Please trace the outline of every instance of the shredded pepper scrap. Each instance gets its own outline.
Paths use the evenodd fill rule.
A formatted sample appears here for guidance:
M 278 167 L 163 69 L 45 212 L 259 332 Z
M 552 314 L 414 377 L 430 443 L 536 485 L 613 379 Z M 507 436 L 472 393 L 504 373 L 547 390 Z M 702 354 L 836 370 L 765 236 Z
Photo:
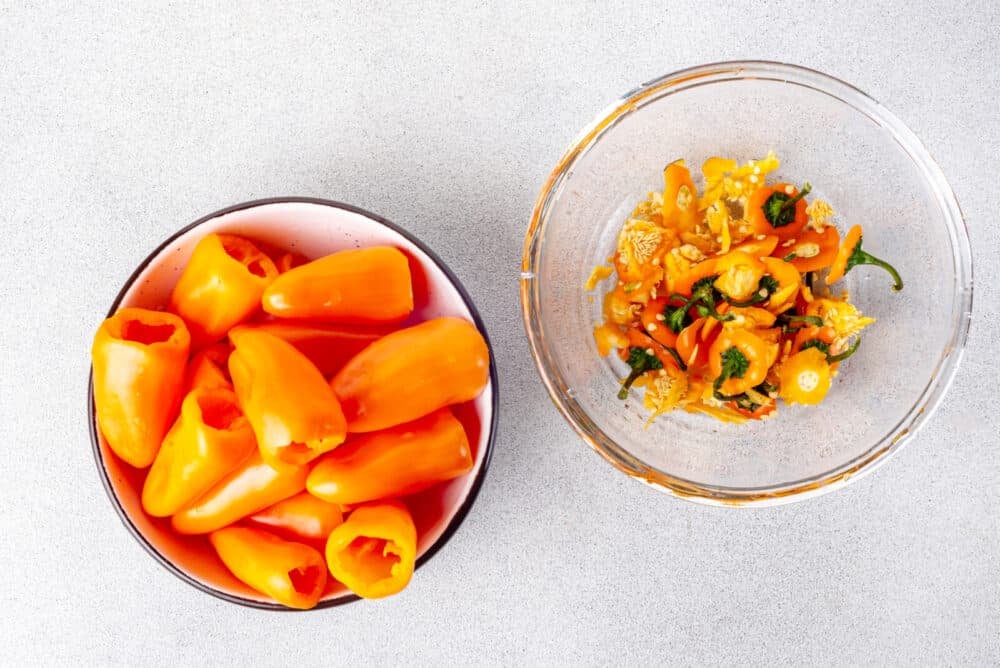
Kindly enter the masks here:
M 622 224 L 611 266 L 596 267 L 584 287 L 590 292 L 612 277 L 616 282 L 603 298 L 603 319 L 593 331 L 600 355 L 615 353 L 631 368 L 617 395 L 624 400 L 632 388 L 642 388 L 644 407 L 652 413 L 646 426 L 659 416 L 677 408 L 734 423 L 774 417 L 778 400 L 804 405 L 819 404 L 828 393 L 839 363 L 858 350 L 860 332 L 876 320 L 862 315 L 845 292 L 837 298 L 816 283 L 832 284 L 855 266 L 869 264 L 889 271 L 897 291 L 903 284 L 894 266 L 861 250 L 861 227 L 854 226 L 843 240 L 832 219 L 833 207 L 821 199 L 808 200 L 811 184 L 769 183 L 767 177 L 781 165 L 772 151 L 765 158 L 740 165 L 735 160 L 712 157 L 701 167 L 705 183 L 700 194 L 683 159 L 672 162 L 664 169 L 664 192 L 651 192 Z

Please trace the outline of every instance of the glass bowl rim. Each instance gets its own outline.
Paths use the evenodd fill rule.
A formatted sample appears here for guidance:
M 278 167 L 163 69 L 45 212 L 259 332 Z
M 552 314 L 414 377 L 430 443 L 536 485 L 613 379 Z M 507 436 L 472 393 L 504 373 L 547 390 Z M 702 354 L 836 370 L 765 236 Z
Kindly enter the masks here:
M 491 417 L 482 464 L 473 481 L 468 493 L 449 520 L 443 532 L 415 562 L 415 571 L 431 559 L 454 535 L 469 513 L 479 493 L 492 460 L 499 416 L 499 386 L 494 350 L 483 321 L 470 296 L 456 275 L 429 247 L 408 231 L 380 216 L 358 207 L 332 200 L 312 197 L 287 196 L 253 200 L 231 205 L 204 216 L 176 231 L 149 253 L 128 278 L 114 299 L 106 317 L 114 315 L 125 296 L 145 268 L 178 238 L 205 223 L 227 214 L 256 207 L 277 204 L 303 203 L 330 207 L 361 215 L 399 235 L 422 251 L 442 272 L 459 295 L 470 313 L 475 324 L 484 337 L 490 357 L 490 381 L 492 385 Z M 353 593 L 328 600 L 321 600 L 315 607 L 308 610 L 293 609 L 277 603 L 253 600 L 222 591 L 193 577 L 161 553 L 136 526 L 118 498 L 109 479 L 97 431 L 93 389 L 93 374 L 91 365 L 88 369 L 87 403 L 89 434 L 98 474 L 107 495 L 119 518 L 132 536 L 150 556 L 169 572 L 196 589 L 228 602 L 252 608 L 280 612 L 306 612 L 334 607 L 363 600 Z
M 878 468 L 902 447 L 934 413 L 953 381 L 964 352 L 972 310 L 973 285 L 972 260 L 967 229 L 962 211 L 941 170 L 920 141 L 894 114 L 858 88 L 821 71 L 787 63 L 759 59 L 708 63 L 679 70 L 641 84 L 606 107 L 577 136 L 549 174 L 537 198 L 524 241 L 520 279 L 520 298 L 523 322 L 535 366 L 552 401 L 576 433 L 610 464 L 630 477 L 666 493 L 695 502 L 728 507 L 771 506 L 810 498 L 839 488 Z M 542 327 L 538 271 L 549 213 L 574 165 L 615 125 L 650 102 L 691 87 L 755 79 L 798 85 L 834 98 L 888 131 L 912 162 L 942 210 L 950 240 L 955 270 L 951 333 L 930 380 L 906 415 L 862 455 L 829 471 L 796 481 L 758 488 L 723 487 L 696 483 L 653 469 L 602 432 L 572 397 L 548 352 Z

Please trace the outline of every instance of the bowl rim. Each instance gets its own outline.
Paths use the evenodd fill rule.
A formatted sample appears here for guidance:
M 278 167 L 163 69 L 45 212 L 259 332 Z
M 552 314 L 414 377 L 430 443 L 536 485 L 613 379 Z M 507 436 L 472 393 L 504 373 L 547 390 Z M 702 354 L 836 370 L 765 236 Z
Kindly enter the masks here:
M 811 498 L 839 488 L 881 466 L 913 436 L 937 408 L 952 383 L 963 356 L 972 312 L 973 290 L 972 257 L 964 215 L 943 173 L 917 137 L 891 112 L 859 88 L 818 70 L 783 62 L 760 60 L 739 60 L 708 63 L 679 70 L 645 82 L 608 105 L 576 137 L 549 174 L 536 199 L 524 241 L 520 279 L 520 298 L 523 322 L 535 366 L 552 401 L 576 433 L 610 464 L 630 477 L 673 496 L 704 504 L 732 507 L 770 506 Z M 799 86 L 834 97 L 889 132 L 913 163 L 932 192 L 944 216 L 955 266 L 952 330 L 929 382 L 908 412 L 865 453 L 829 471 L 800 480 L 762 488 L 740 488 L 708 485 L 689 481 L 650 467 L 606 436 L 576 404 L 556 368 L 550 361 L 539 322 L 541 310 L 538 271 L 549 210 L 575 164 L 617 123 L 652 100 L 693 87 L 749 79 L 760 79 Z
M 118 309 L 125 295 L 146 267 L 176 240 L 183 235 L 207 222 L 228 214 L 256 207 L 277 204 L 308 204 L 331 207 L 363 216 L 401 236 L 422 251 L 442 272 L 460 296 L 486 343 L 490 358 L 489 377 L 492 389 L 491 412 L 489 430 L 484 449 L 482 464 L 475 476 L 468 493 L 449 520 L 442 534 L 415 562 L 415 571 L 428 561 L 453 537 L 471 509 L 480 491 L 491 462 L 496 438 L 499 413 L 499 383 L 494 351 L 483 321 L 470 296 L 456 275 L 430 248 L 409 232 L 383 217 L 356 206 L 323 198 L 297 196 L 284 196 L 251 200 L 226 207 L 204 216 L 178 230 L 152 250 L 130 275 L 114 299 L 106 317 L 111 317 Z M 198 580 L 160 553 L 134 524 L 118 498 L 110 481 L 100 446 L 93 392 L 93 372 L 92 365 L 88 367 L 87 403 L 90 440 L 99 476 L 106 493 L 119 518 L 136 541 L 165 569 L 194 588 L 228 602 L 257 609 L 285 612 L 306 612 L 339 606 L 363 599 L 353 593 L 328 600 L 321 600 L 315 607 L 308 610 L 298 610 L 275 603 L 250 599 L 224 592 Z

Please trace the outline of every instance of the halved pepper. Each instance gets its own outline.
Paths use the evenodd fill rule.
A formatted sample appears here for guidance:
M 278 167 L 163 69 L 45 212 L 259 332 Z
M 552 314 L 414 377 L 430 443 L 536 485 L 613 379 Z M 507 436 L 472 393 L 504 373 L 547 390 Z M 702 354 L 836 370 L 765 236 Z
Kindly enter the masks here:
M 303 491 L 309 471 L 308 467 L 284 468 L 279 471 L 265 462 L 258 451 L 252 453 L 245 461 L 199 498 L 172 516 L 171 523 L 175 531 L 182 534 L 199 534 L 211 532 L 264 509 Z
M 232 384 L 228 369 L 228 359 L 232 349 L 227 343 L 217 343 L 202 349 L 193 355 L 188 366 L 186 386 L 187 392 L 199 387 L 211 389 L 217 388 L 232 389 Z
M 322 375 L 312 363 L 289 343 L 267 332 L 237 327 L 229 335 L 235 349 L 229 359 L 229 368 L 240 404 L 252 427 L 264 460 L 276 467 L 299 466 L 338 446 L 346 438 L 346 423 L 339 401 Z
M 198 242 L 171 295 L 170 310 L 183 318 L 191 331 L 194 347 L 198 348 L 221 339 L 229 329 L 259 309 L 261 297 L 265 289 L 279 274 L 272 260 L 253 243 L 241 237 L 225 234 L 209 234 Z
M 127 463 L 138 468 L 148 467 L 153 461 L 162 441 L 175 416 L 182 397 L 186 364 L 191 342 L 188 330 L 181 318 L 170 313 L 127 307 L 120 310 L 101 324 L 95 335 L 92 348 L 93 372 L 93 387 L 97 424 L 112 451 Z
M 291 322 L 262 322 L 243 325 L 239 328 L 269 333 L 291 344 L 311 361 L 325 377 L 331 376 L 341 369 L 350 359 L 366 347 L 386 334 L 394 330 L 388 327 L 363 327 L 339 325 L 325 325 Z
M 327 502 L 307 492 L 303 492 L 275 504 L 251 516 L 249 521 L 292 539 L 308 542 L 325 541 L 334 528 L 343 522 L 342 510 L 338 504 Z
M 483 337 L 473 324 L 461 318 L 445 317 L 431 320 L 389 334 L 365 348 L 342 368 L 332 380 L 331 386 L 341 402 L 350 432 L 371 432 L 411 421 L 445 406 L 471 400 L 481 393 L 489 378 L 489 351 Z
M 315 607 L 323 593 L 328 577 L 322 554 L 317 550 L 301 543 L 286 541 L 266 531 L 244 527 L 228 527 L 212 533 L 209 538 L 221 560 L 238 579 L 257 591 L 273 598 L 283 605 L 298 609 L 309 609 Z
M 662 212 L 663 222 L 666 227 L 672 227 L 682 231 L 687 231 L 694 227 L 699 202 L 698 194 L 684 160 L 677 160 L 667 165 L 664 170 L 664 186 Z
M 825 353 L 817 348 L 808 348 L 793 355 L 783 362 L 779 369 L 779 394 L 786 402 L 807 405 L 819 404 L 831 388 L 831 369 Z
M 366 598 L 379 598 L 398 593 L 409 583 L 414 569 L 417 545 L 416 529 L 408 509 L 402 503 L 391 501 L 362 506 L 354 510 L 345 521 L 330 534 L 326 546 L 326 560 L 330 573 L 357 595 Z
M 830 266 L 836 258 L 840 242 L 840 236 L 836 227 L 829 225 L 821 233 L 811 229 L 806 229 L 797 237 L 792 245 L 774 249 L 774 255 L 786 258 L 801 273 L 821 270 Z
M 801 192 L 790 184 L 780 183 L 773 186 L 760 186 L 749 196 L 746 208 L 746 217 L 755 233 L 778 237 L 781 242 L 797 237 L 808 222 L 807 205 L 804 196 L 811 190 L 807 183 Z
M 337 252 L 292 269 L 280 275 L 265 291 L 262 298 L 263 309 L 268 313 L 282 318 L 307 318 L 332 322 L 355 323 L 396 323 L 408 317 L 414 308 L 412 282 L 408 259 L 400 250 L 385 245 Z
M 468 473 L 474 467 L 472 453 L 464 428 L 447 407 L 415 421 L 358 437 L 337 450 L 322 457 L 312 470 L 307 480 L 307 489 L 314 495 L 327 501 L 340 504 L 352 504 L 415 493 L 436 484 Z
M 204 493 L 249 457 L 256 449 L 256 442 L 249 424 L 238 405 L 236 395 L 228 389 L 197 387 L 188 394 L 183 401 L 180 415 L 164 439 L 145 481 L 142 492 L 142 504 L 148 514 L 158 517 L 169 516 Z
M 769 343 L 748 330 L 735 328 L 724 328 L 709 349 L 709 364 L 711 372 L 715 379 L 715 392 L 727 397 L 737 395 L 760 384 L 766 379 L 767 373 L 777 354 L 777 345 Z

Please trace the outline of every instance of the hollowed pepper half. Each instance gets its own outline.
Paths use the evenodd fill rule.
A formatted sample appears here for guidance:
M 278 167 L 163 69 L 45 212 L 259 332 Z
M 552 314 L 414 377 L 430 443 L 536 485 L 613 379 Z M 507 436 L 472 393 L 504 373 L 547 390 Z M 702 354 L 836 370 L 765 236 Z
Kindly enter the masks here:
M 409 583 L 414 569 L 417 544 L 417 533 L 412 517 L 406 507 L 398 502 L 392 501 L 363 506 L 354 510 L 343 524 L 333 530 L 326 543 L 326 559 L 330 573 L 358 596 L 365 598 L 379 598 L 398 593 Z
M 238 405 L 236 395 L 229 389 L 200 387 L 190 392 L 183 401 L 180 415 L 166 436 L 145 481 L 142 492 L 142 505 L 151 516 L 162 517 L 169 516 L 200 496 L 244 461 L 256 450 L 256 442 L 249 424 Z
M 174 314 L 129 307 L 120 310 L 101 324 L 92 345 L 94 399 L 98 426 L 112 451 L 128 464 L 140 468 L 148 467 L 153 461 L 180 403 L 190 345 L 190 335 L 183 321 Z
M 266 531 L 244 527 L 229 527 L 212 533 L 209 538 L 221 560 L 238 579 L 257 591 L 273 598 L 285 606 L 300 609 L 310 609 L 316 605 L 323 593 L 327 580 L 327 573 L 322 554 L 317 550 L 301 543 L 286 541 Z
M 237 327 L 229 333 L 234 349 L 229 359 L 229 368 L 240 404 L 254 431 L 262 457 L 274 467 L 300 466 L 341 444 L 346 437 L 346 425 L 339 401 L 322 375 L 310 361 L 290 344 L 266 332 Z

